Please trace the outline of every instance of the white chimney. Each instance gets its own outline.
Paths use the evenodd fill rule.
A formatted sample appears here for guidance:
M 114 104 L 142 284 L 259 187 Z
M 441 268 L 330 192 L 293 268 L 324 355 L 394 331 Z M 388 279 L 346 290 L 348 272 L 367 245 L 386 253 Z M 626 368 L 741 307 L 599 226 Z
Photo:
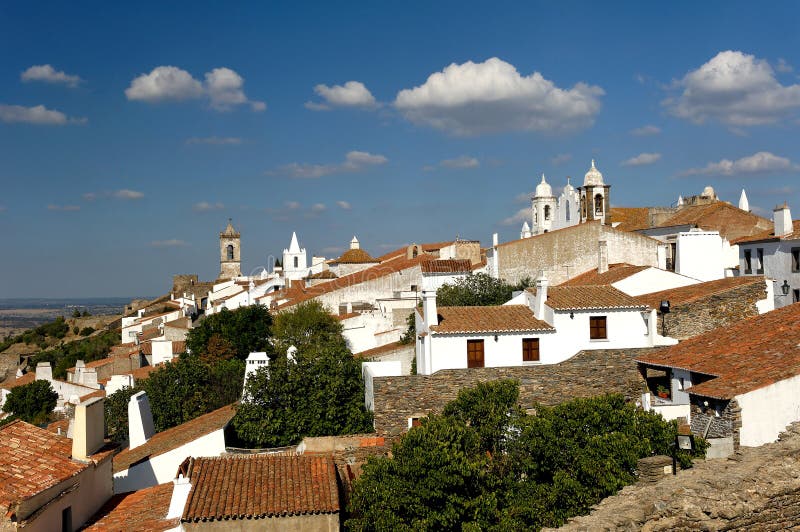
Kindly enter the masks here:
M 545 302 L 547 301 L 548 293 L 548 280 L 543 272 L 535 281 L 536 291 L 534 314 L 537 319 L 544 320 L 544 312 Z
M 492 240 L 492 244 L 495 249 L 498 246 L 499 242 L 499 237 L 498 233 L 493 233 Z
M 774 235 L 777 237 L 785 236 L 793 232 L 793 225 L 790 210 L 785 202 L 784 205 L 775 208 L 773 212 L 774 230 Z M 37 372 L 38 374 L 38 367 Z
M 53 380 L 52 371 L 52 367 L 50 362 L 38 362 L 35 372 L 35 380 L 44 380 L 51 381 Z
M 72 439 L 72 458 L 81 461 L 88 461 L 91 455 L 96 452 L 103 446 L 105 433 L 104 418 L 104 399 L 98 397 L 75 406 L 75 412 Z
M 173 480 L 173 490 L 166 519 L 178 519 L 182 517 L 184 510 L 191 488 L 191 484 L 189 478 L 185 478 L 181 473 L 177 478 Z
M 436 302 L 436 290 L 427 290 L 423 289 L 422 293 L 423 305 L 423 316 L 428 326 L 438 325 L 438 314 Z
M 598 243 L 598 266 L 597 270 L 598 274 L 601 274 L 607 272 L 609 268 L 608 259 L 608 243 L 604 240 L 600 240 Z
M 132 449 L 146 443 L 155 433 L 151 409 L 146 393 L 142 391 L 135 394 L 130 398 L 128 406 L 129 430 L 129 448 Z
M 360 248 L 360 244 L 356 236 L 353 236 L 352 240 L 350 242 L 350 249 L 358 249 Z

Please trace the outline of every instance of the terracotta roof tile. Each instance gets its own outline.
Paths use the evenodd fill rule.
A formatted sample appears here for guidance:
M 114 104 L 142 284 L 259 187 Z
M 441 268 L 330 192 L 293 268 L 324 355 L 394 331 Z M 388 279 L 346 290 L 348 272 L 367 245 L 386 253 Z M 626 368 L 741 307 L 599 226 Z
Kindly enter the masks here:
M 353 356 L 357 358 L 369 358 L 382 355 L 396 351 L 410 346 L 413 350 L 413 344 L 402 344 L 398 341 L 397 341 L 356 353 Z
M 375 263 L 379 263 L 380 261 L 374 258 L 364 250 L 359 248 L 354 249 L 349 249 L 342 254 L 339 258 L 335 259 L 334 263 L 343 264 L 352 264 Z
M 326 269 L 314 274 L 313 274 L 308 277 L 310 279 L 335 279 L 339 277 L 330 269 Z
M 650 209 L 646 207 L 640 208 L 611 207 L 611 224 L 618 223 L 614 228 L 624 231 L 633 231 L 650 228 L 650 217 L 649 215 Z
M 421 269 L 422 273 L 468 273 L 473 269 L 470 261 L 466 259 L 438 259 L 421 263 Z
M 159 369 L 159 366 L 147 365 L 149 366 L 144 366 L 134 369 L 129 372 L 123 374 L 129 374 L 133 376 L 135 381 L 145 379 L 149 376 L 150 373 Z
M 14 503 L 23 501 L 76 475 L 88 467 L 88 463 L 82 463 L 71 459 L 72 447 L 72 440 L 37 427 L 18 419 L 0 428 L 0 506 L 7 507 Z
M 594 269 L 577 276 L 561 284 L 560 286 L 600 285 L 609 285 L 627 278 L 646 269 L 650 268 L 650 266 L 636 266 L 623 263 L 609 264 L 609 269 L 604 273 L 598 273 L 597 269 Z
M 638 362 L 653 366 L 677 368 L 716 377 L 687 389 L 690 394 L 721 399 L 730 399 L 736 396 L 800 374 L 800 304 L 796 303 L 764 314 L 745 319 L 731 327 L 717 329 L 683 341 L 678 344 L 638 358 Z
M 561 285 L 548 288 L 548 297 L 546 303 L 551 309 L 560 310 L 603 309 L 632 309 L 645 310 L 648 306 L 635 298 L 609 285 L 589 285 L 567 286 Z M 536 294 L 535 288 L 527 288 L 529 292 Z
M 145 330 L 138 335 L 140 342 L 142 342 L 156 338 L 157 338 L 163 335 L 158 326 L 153 328 Z
M 525 305 L 504 305 L 500 306 L 478 306 L 438 307 L 439 324 L 431 327 L 433 334 L 464 333 L 518 332 L 535 331 L 550 331 L 555 330 L 549 324 L 536 318 L 530 308 Z
M 182 317 L 165 323 L 164 322 L 164 326 L 189 329 L 191 325 L 191 319 L 188 317 Z
M 678 210 L 676 214 L 663 221 L 658 227 L 668 227 L 682 225 L 692 225 L 708 231 L 718 231 L 721 236 L 732 242 L 743 237 L 761 233 L 772 226 L 772 221 L 740 209 L 726 202 L 718 201 L 710 204 L 685 206 Z
M 24 385 L 29 384 L 35 381 L 35 372 L 31 371 L 18 378 L 11 380 L 4 381 L 3 383 L 0 383 L 0 388 L 9 390 L 15 387 Z
M 641 302 L 648 305 L 652 308 L 658 308 L 662 300 L 669 300 L 671 306 L 681 305 L 723 293 L 742 286 L 759 283 L 764 284 L 765 280 L 764 276 L 744 276 L 742 277 L 732 277 L 685 286 L 641 295 L 635 298 Z
M 734 243 L 739 244 L 744 243 L 764 241 L 775 240 L 781 240 L 800 239 L 800 220 L 794 220 L 793 223 L 792 232 L 781 237 L 775 237 L 774 232 L 774 226 L 770 229 L 765 230 L 759 233 L 737 239 Z
M 337 513 L 340 509 L 335 467 L 331 456 L 296 456 L 248 455 L 244 456 L 226 456 L 214 458 L 192 458 L 189 467 L 189 476 L 192 486 L 182 519 L 187 522 L 239 519 L 251 519 L 310 514 L 324 514 Z
M 155 434 L 144 444 L 133 449 L 126 448 L 114 457 L 113 468 L 114 473 L 127 469 L 133 464 L 145 458 L 157 456 L 195 440 L 200 437 L 225 427 L 235 414 L 234 405 L 229 405 L 179 425 Z
M 417 244 L 422 251 L 428 253 L 437 251 L 454 243 L 452 241 L 447 241 L 443 242 Z M 411 244 L 398 248 L 383 255 L 377 258 L 379 261 L 383 262 L 387 260 L 403 256 L 405 256 L 408 248 Z
M 83 530 L 87 532 L 116 531 L 136 530 L 141 531 L 163 531 L 173 529 L 179 525 L 180 519 L 166 519 L 174 486 L 172 481 L 140 490 L 116 495 L 111 498 L 93 517 Z

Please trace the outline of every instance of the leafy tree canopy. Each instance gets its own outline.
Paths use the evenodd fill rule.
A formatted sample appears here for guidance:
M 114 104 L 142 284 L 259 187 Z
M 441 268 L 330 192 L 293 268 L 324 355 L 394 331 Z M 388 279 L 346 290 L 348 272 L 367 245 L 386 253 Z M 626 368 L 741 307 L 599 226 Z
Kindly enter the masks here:
M 320 302 L 312 300 L 300 304 L 276 315 L 272 329 L 275 340 L 281 350 L 287 350 L 291 345 L 302 351 L 309 347 L 328 343 L 341 344 L 345 342 L 342 336 L 342 326 L 339 320 L 329 312 L 325 308 Z
M 457 399 L 446 406 L 442 414 L 423 419 L 421 426 L 411 429 L 393 448 L 393 458 L 370 458 L 356 484 L 349 504 L 352 517 L 346 524 L 353 530 L 520 530 L 559 526 L 572 516 L 588 512 L 592 505 L 634 481 L 637 461 L 653 454 L 671 454 L 677 426 L 655 414 L 638 410 L 618 395 L 573 400 L 554 407 L 536 406 L 536 415 L 527 415 L 517 407 L 518 387 L 516 381 L 498 381 L 461 391 Z M 679 457 L 683 467 L 691 466 L 691 456 L 681 450 Z M 702 441 L 696 455 L 704 455 L 706 445 Z
M 516 285 L 512 285 L 484 273 L 477 273 L 468 275 L 455 281 L 455 284 L 446 284 L 437 289 L 437 306 L 478 306 L 501 305 L 510 300 L 514 291 L 523 289 L 530 286 L 530 279 L 525 279 Z
M 234 351 L 236 358 L 244 361 L 250 352 L 271 351 L 270 336 L 270 330 L 272 323 L 272 318 L 267 307 L 260 305 L 252 305 L 233 310 L 224 309 L 220 312 L 206 317 L 195 327 L 189 331 L 186 341 L 188 350 L 195 355 L 204 356 L 209 355 L 214 357 L 215 353 L 209 351 L 209 347 L 212 337 L 217 336 L 228 347 Z
M 46 422 L 50 414 L 57 404 L 58 395 L 52 388 L 49 382 L 45 380 L 37 380 L 27 384 L 12 388 L 3 407 L 4 412 L 12 414 L 12 416 L 33 424 L 40 424 Z

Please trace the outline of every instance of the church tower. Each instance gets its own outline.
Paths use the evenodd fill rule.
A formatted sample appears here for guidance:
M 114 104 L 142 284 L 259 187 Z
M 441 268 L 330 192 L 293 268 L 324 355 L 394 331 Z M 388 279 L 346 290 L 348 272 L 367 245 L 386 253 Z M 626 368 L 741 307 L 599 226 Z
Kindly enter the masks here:
M 220 244 L 220 258 L 221 270 L 219 276 L 219 280 L 227 280 L 235 278 L 241 275 L 240 242 L 240 233 L 236 231 L 232 225 L 232 221 L 230 218 L 226 229 L 219 234 Z
M 603 176 L 595 166 L 595 161 L 592 160 L 590 169 L 585 175 L 583 186 L 578 187 L 580 194 L 580 222 L 584 223 L 596 220 L 600 220 L 602 224 L 610 225 L 611 216 L 610 209 L 610 185 L 604 185 Z
M 541 182 L 537 185 L 534 196 L 532 200 L 532 219 L 531 232 L 535 235 L 542 234 L 551 231 L 554 227 L 554 221 L 557 215 L 556 210 L 556 199 L 553 193 L 552 188 L 546 181 L 544 174 L 542 174 Z
M 307 257 L 305 248 L 300 248 L 297 237 L 295 232 L 293 232 L 289 248 L 283 250 L 283 269 L 285 280 L 299 280 L 305 278 L 308 274 Z

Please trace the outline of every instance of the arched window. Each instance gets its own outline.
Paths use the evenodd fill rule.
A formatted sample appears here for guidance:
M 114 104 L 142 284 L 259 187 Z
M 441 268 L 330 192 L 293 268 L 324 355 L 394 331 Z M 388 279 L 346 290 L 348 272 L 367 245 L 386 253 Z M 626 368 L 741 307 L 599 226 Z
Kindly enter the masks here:
M 565 204 L 565 211 L 566 221 L 570 221 L 571 217 L 570 208 L 570 203 L 571 203 L 568 198 Z
M 544 220 L 546 221 L 550 220 L 550 206 L 548 205 L 547 204 L 544 208 Z
M 580 205 L 581 210 L 581 214 L 582 218 L 587 218 L 586 204 L 586 200 L 585 196 L 582 196 L 581 199 L 581 207 Z
M 412 249 L 412 258 L 414 258 L 418 257 L 418 249 L 415 245 Z
M 293 264 L 294 262 L 294 268 L 297 269 L 299 265 L 299 259 L 298 257 L 294 257 Z
M 534 210 L 533 217 L 533 223 L 535 226 L 538 225 L 538 211 L 536 210 Z
M 599 215 L 603 213 L 603 197 L 601 194 L 597 194 L 594 199 L 595 209 L 595 214 Z
M 229 244 L 226 248 L 226 252 L 227 260 L 234 260 L 234 246 Z

